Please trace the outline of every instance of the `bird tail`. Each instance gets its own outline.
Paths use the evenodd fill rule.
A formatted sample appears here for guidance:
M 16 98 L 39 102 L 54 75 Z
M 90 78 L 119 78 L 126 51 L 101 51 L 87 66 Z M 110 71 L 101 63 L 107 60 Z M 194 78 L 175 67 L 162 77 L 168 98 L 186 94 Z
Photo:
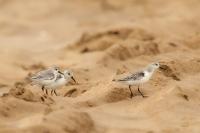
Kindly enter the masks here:
M 31 85 L 32 86 L 37 84 L 37 77 L 33 76 L 32 77 L 28 77 L 27 79 Z

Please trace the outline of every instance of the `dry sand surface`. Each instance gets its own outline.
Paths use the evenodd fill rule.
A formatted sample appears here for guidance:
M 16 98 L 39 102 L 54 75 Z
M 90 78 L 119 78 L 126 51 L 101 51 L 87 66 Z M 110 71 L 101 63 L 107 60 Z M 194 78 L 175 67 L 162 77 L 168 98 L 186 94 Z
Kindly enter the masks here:
M 200 0 L 0 0 L 0 106 L 0 133 L 117 133 L 200 133 Z M 48 96 L 43 94 L 40 88 L 36 86 L 31 86 L 27 79 L 32 74 L 53 65 L 58 65 L 63 69 L 67 68 L 73 71 L 78 84 L 71 83 L 57 90 L 58 96 Z M 162 69 L 158 70 L 150 81 L 142 86 L 141 91 L 149 97 L 143 99 L 137 91 L 137 87 L 133 87 L 134 92 L 134 96 L 131 100 L 128 86 L 112 82 L 112 79 L 120 74 L 136 71 L 155 61 L 161 61 Z

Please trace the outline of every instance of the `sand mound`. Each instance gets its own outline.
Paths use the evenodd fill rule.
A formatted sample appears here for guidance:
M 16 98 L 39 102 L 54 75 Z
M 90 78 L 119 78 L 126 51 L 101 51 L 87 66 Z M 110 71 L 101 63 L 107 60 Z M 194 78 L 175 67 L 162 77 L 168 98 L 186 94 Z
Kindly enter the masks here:
M 104 60 L 108 58 L 113 59 L 121 60 L 125 60 L 130 58 L 134 58 L 141 55 L 155 55 L 159 53 L 158 44 L 153 42 L 145 42 L 135 41 L 137 42 L 132 41 L 134 42 L 125 42 L 121 44 L 117 44 L 111 47 L 106 51 L 105 56 L 102 60 Z
M 124 100 L 130 99 L 130 92 L 128 88 L 128 86 L 122 86 L 120 87 L 116 85 L 113 82 L 112 84 L 108 83 L 106 83 L 110 85 L 102 85 L 95 88 L 81 95 L 81 99 L 85 99 L 80 101 L 80 99 L 78 98 L 75 103 L 80 106 L 83 107 L 94 107 L 109 103 L 113 103 L 118 102 Z M 136 94 L 135 96 L 139 94 L 135 93 Z M 97 94 L 97 96 L 93 95 L 96 94 Z M 101 89 L 104 88 L 106 89 Z
M 29 71 L 33 70 L 31 71 L 36 70 L 34 71 L 42 70 L 46 68 L 42 63 L 37 63 L 39 64 L 33 64 L 28 66 L 22 65 L 21 66 L 22 69 L 28 71 L 29 69 Z
M 91 118 L 88 114 L 84 112 L 80 112 L 69 108 L 54 112 L 48 114 L 43 117 L 39 118 L 40 120 L 34 125 L 27 125 L 23 127 L 24 128 L 18 131 L 25 132 L 30 131 L 34 133 L 35 132 L 41 133 L 46 132 L 54 132 L 58 131 L 61 133 L 78 133 L 76 132 L 83 133 L 95 133 L 96 131 L 95 126 Z
M 174 59 L 176 60 L 166 62 L 162 64 L 160 70 L 161 68 L 161 70 L 164 74 L 165 76 L 173 78 L 173 79 L 178 81 L 180 80 L 179 76 L 185 76 L 185 74 L 193 75 L 194 73 L 194 75 L 200 71 L 200 65 L 199 58 L 191 58 L 193 59 L 189 59 L 183 60 L 185 61 L 178 59 Z M 187 65 L 190 64 L 192 65 Z
M 184 44 L 188 47 L 192 49 L 200 49 L 200 41 L 199 37 L 200 39 L 200 34 L 197 34 L 193 35 L 187 38 L 184 42 Z
M 54 102 L 54 100 L 50 97 L 46 95 L 41 95 L 41 96 L 36 93 L 34 93 L 30 90 L 20 86 L 16 86 L 18 87 L 12 88 L 10 89 L 8 93 L 4 93 L 3 96 L 4 97 L 13 97 L 24 100 L 24 101 L 33 102 L 37 102 L 47 104 L 47 105 L 55 103 Z
M 93 132 L 95 129 L 94 123 L 93 122 L 90 116 L 86 113 L 82 112 L 74 111 L 70 109 L 63 109 L 65 110 L 54 112 L 56 113 L 52 113 L 44 117 L 43 119 L 45 123 L 44 126 L 45 126 L 51 129 L 52 128 L 47 126 L 50 124 L 51 125 L 56 127 L 54 128 L 58 128 L 61 127 L 62 131 L 62 132 L 66 132 L 70 133 L 74 132 L 87 133 Z
M 88 33 L 84 33 L 78 41 L 68 48 L 73 50 L 74 49 L 78 50 L 82 53 L 90 52 L 95 51 L 103 51 L 116 44 L 117 43 L 122 42 L 128 39 L 143 40 L 141 41 L 153 40 L 154 38 L 152 35 L 141 29 L 135 28 L 137 29 L 127 28 L 118 28 L 120 29 L 116 29 L 108 30 L 103 32 L 95 33 L 96 34 L 92 33 L 91 35 Z

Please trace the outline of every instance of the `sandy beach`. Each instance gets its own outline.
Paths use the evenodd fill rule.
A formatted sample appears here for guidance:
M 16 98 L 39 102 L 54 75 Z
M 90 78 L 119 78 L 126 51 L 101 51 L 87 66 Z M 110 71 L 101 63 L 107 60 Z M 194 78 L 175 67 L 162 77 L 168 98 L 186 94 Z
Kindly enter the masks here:
M 39 0 L 0 0 L 0 115 L 0 133 L 200 133 L 200 127 L 200 20 L 200 1 L 196 0 L 101 0 Z M 29 79 L 30 75 L 54 65 L 59 66 L 62 70 L 69 69 L 74 72 L 74 77 L 78 83 L 71 82 L 65 86 L 57 89 L 58 96 L 44 95 L 40 87 L 31 85 Z M 137 90 L 137 86 L 132 87 L 134 95 L 132 99 L 127 85 L 120 84 L 112 81 L 112 79 L 121 75 L 137 71 L 145 67 L 151 62 L 161 62 L 162 69 L 156 71 L 151 80 L 141 86 L 141 91 L 149 97 L 143 99 Z

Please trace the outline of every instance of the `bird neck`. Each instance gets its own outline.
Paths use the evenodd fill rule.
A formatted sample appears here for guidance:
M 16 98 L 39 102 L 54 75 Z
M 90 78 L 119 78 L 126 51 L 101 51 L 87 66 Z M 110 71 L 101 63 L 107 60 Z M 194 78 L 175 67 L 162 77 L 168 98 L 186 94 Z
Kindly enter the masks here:
M 72 79 L 68 76 L 64 75 L 64 78 L 66 82 L 68 82 Z

